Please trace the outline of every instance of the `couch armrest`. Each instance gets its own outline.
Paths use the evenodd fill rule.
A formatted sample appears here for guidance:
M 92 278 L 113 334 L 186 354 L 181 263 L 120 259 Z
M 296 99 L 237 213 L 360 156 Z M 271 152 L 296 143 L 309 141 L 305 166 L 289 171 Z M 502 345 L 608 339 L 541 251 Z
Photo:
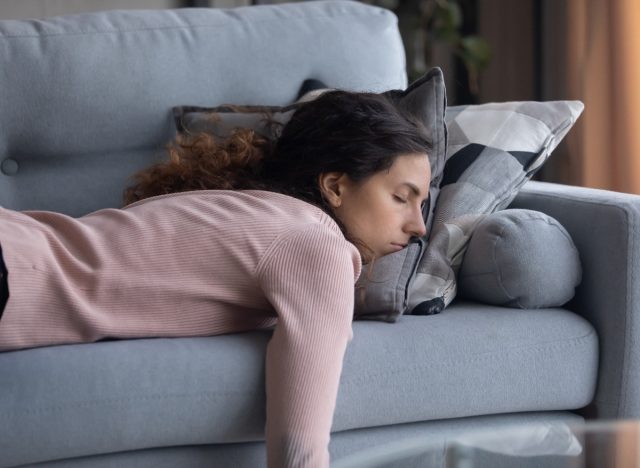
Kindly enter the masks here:
M 637 252 L 640 247 L 640 196 L 609 191 L 531 181 L 525 185 L 510 207 L 531 209 L 541 211 L 557 219 L 570 233 L 579 251 L 583 269 L 583 278 L 574 298 L 568 305 L 570 309 L 586 318 L 597 330 L 600 344 L 600 358 L 596 396 L 586 415 L 601 418 L 640 418 L 640 257 Z

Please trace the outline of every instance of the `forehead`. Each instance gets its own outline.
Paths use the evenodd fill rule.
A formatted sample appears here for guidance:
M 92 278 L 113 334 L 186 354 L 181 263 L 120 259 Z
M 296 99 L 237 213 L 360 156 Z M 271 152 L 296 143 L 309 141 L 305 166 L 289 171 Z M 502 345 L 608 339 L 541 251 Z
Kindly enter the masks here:
M 390 183 L 395 183 L 399 184 L 408 183 L 418 187 L 422 194 L 427 194 L 431 177 L 430 164 L 427 154 L 416 154 L 414 155 L 402 155 L 397 157 L 388 171 L 383 171 L 382 176 Z

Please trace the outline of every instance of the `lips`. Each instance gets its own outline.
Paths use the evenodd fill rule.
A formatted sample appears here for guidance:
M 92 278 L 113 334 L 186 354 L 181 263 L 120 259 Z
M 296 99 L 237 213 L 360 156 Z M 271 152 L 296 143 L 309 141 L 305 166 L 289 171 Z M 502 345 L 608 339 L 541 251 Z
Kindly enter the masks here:
M 406 247 L 407 245 L 408 244 L 392 243 L 390 244 L 399 250 L 400 250 Z

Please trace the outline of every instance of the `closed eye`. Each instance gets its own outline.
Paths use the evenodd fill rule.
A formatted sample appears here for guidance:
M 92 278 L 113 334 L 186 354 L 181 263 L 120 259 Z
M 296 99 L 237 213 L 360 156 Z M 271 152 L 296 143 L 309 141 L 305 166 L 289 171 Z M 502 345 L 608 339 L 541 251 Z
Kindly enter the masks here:
M 401 203 L 405 204 L 409 201 L 397 195 L 393 195 L 394 199 L 399 203 Z

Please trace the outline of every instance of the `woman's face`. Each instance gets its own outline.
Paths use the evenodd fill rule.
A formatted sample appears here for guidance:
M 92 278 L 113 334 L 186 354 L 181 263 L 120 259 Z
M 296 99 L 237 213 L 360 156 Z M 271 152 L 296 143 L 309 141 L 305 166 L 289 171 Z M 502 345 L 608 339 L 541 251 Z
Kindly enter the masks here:
M 375 258 L 401 250 L 407 245 L 411 237 L 426 235 L 426 228 L 423 220 L 422 207 L 427 198 L 431 176 L 429 160 L 426 154 L 399 155 L 390 168 L 377 173 L 362 182 L 354 182 L 346 174 L 332 173 L 335 178 L 332 193 L 323 193 L 334 209 L 335 215 L 344 225 L 350 237 L 363 243 L 372 250 Z M 323 176 L 332 177 L 328 174 Z

